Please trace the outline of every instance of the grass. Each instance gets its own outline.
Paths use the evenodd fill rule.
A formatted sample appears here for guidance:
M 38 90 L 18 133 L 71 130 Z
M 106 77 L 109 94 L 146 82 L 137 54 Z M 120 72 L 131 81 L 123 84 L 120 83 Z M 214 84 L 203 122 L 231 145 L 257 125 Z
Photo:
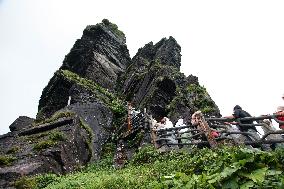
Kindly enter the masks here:
M 43 120 L 33 123 L 33 126 L 37 126 L 45 124 L 54 122 L 58 120 L 59 118 L 70 117 L 74 116 L 75 114 L 75 113 L 68 111 L 60 112 L 62 111 L 58 112 L 57 112 L 52 115 L 51 118 L 50 118 Z
M 56 145 L 58 143 L 52 140 L 43 140 L 45 141 L 40 141 L 33 146 L 33 150 L 37 151 L 41 151 L 48 148 Z
M 17 158 L 11 155 L 0 155 L 0 166 L 7 166 L 12 165 L 12 164 L 16 159 L 17 161 Z
M 66 137 L 64 133 L 57 131 L 53 132 L 50 132 L 49 137 L 49 139 L 55 142 L 58 141 L 65 141 L 67 137 Z
M 9 154 L 13 154 L 17 153 L 20 149 L 18 146 L 14 146 L 12 147 L 5 153 Z
M 67 138 L 64 133 L 57 131 L 52 131 L 54 132 L 49 132 L 41 133 L 39 137 L 42 136 L 40 137 L 48 136 L 48 138 L 38 142 L 39 143 L 34 144 L 33 149 L 33 150 L 38 151 L 40 151 L 48 148 L 51 147 L 55 146 L 59 141 L 65 141 Z M 32 137 L 35 139 L 36 139 L 36 137 Z
M 126 167 L 122 169 L 116 170 L 112 167 L 112 155 L 107 156 L 99 162 L 90 165 L 81 171 L 63 176 L 49 175 L 51 174 L 34 177 L 37 183 L 37 188 L 56 189 L 71 188 L 153 188 L 220 188 L 248 188 L 248 186 L 255 188 L 283 188 L 284 184 L 283 164 L 284 160 L 284 149 L 273 152 L 265 152 L 247 149 L 240 147 L 224 147 L 214 150 L 209 149 L 193 150 L 189 152 L 184 151 L 164 153 L 162 154 L 158 152 L 150 145 L 140 149 L 128 163 Z

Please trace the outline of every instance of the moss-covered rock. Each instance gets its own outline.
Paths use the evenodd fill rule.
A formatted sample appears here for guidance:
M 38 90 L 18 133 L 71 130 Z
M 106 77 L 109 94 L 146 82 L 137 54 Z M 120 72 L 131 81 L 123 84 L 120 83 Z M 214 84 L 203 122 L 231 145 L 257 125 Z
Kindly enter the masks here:
M 129 66 L 124 76 L 122 76 L 123 87 L 121 93 L 125 96 L 127 100 L 132 102 L 134 106 L 140 109 L 147 108 L 148 112 L 153 115 L 154 118 L 158 120 L 165 116 L 169 117 L 174 123 L 181 117 L 185 119 L 185 121 L 189 120 L 191 115 L 197 110 L 200 110 L 207 115 L 212 115 L 219 116 L 220 114 L 217 106 L 207 93 L 205 88 L 199 85 L 197 77 L 191 75 L 187 77 L 179 70 L 178 62 L 170 62 L 164 58 L 170 56 L 174 53 L 168 54 L 168 51 L 161 53 L 162 49 L 168 44 L 165 40 L 161 40 L 158 44 L 154 45 L 151 43 L 147 44 L 144 48 L 140 49 L 137 54 L 133 59 L 133 64 Z M 180 53 L 177 49 L 175 53 Z
M 11 155 L 0 155 L 0 166 L 8 166 L 12 164 L 16 159 L 17 161 L 17 158 Z

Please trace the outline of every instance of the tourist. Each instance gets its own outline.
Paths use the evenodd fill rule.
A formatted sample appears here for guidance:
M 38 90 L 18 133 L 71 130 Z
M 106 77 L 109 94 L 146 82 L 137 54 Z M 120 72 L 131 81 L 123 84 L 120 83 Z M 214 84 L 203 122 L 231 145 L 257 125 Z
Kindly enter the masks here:
M 284 122 L 284 106 L 278 106 L 277 111 L 275 114 L 277 115 L 277 119 L 280 121 Z M 279 128 L 283 130 L 284 130 L 284 124 L 283 123 L 279 123 Z
M 240 120 L 239 124 L 237 124 L 238 129 L 242 132 L 246 132 L 250 133 L 250 135 L 246 135 L 246 139 L 247 139 L 250 141 L 256 141 L 260 140 L 260 135 L 259 137 L 258 132 L 255 126 L 253 126 L 253 121 L 251 120 L 244 120 L 246 121 Z M 236 105 L 233 109 L 233 114 L 230 116 L 226 116 L 225 118 L 237 119 L 242 118 L 248 117 L 252 117 L 249 113 L 244 110 L 238 105 Z M 262 145 L 261 145 L 263 150 L 270 150 L 269 145 L 264 144 Z M 243 125 L 246 124 L 246 126 Z
M 268 119 L 264 119 L 264 120 L 258 122 L 263 124 L 262 128 L 264 133 L 264 135 L 271 132 L 275 132 L 276 130 L 273 126 L 272 121 Z M 264 139 L 269 140 L 281 140 L 283 139 L 281 135 L 279 134 L 270 134 Z M 283 144 L 281 143 L 274 143 L 269 146 L 274 150 L 277 147 L 282 147 L 283 149 Z

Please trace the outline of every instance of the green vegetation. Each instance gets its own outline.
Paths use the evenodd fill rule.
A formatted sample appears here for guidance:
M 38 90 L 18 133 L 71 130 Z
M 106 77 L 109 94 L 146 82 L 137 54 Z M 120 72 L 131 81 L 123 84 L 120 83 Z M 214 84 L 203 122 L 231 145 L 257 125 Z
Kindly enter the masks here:
M 17 146 L 14 146 L 10 148 L 6 153 L 9 154 L 14 154 L 20 150 L 21 149 Z
M 32 189 L 37 187 L 37 183 L 35 178 L 25 177 L 23 177 L 19 179 L 14 183 L 15 188 L 18 189 Z
M 58 141 L 65 141 L 66 139 L 66 137 L 64 133 L 57 131 L 53 132 L 50 132 L 49 137 L 49 139 L 55 142 Z
M 87 142 L 87 146 L 90 154 L 89 155 L 89 159 L 91 159 L 93 155 L 93 149 L 92 145 L 93 147 L 94 136 L 93 131 L 85 121 L 81 118 L 80 119 L 80 124 L 81 128 L 82 128 L 87 132 L 88 136 L 88 138 L 86 142 Z
M 34 126 L 44 125 L 43 124 L 51 123 L 56 121 L 60 118 L 69 117 L 71 117 L 75 115 L 75 113 L 68 111 L 63 111 L 65 112 L 59 111 L 61 112 L 57 112 L 52 115 L 51 118 L 49 118 L 44 120 L 38 121 L 40 122 L 36 122 L 35 121 Z
M 167 105 L 166 109 L 169 113 L 168 112 L 168 116 L 173 117 L 178 117 L 179 115 L 176 110 L 180 106 L 189 106 L 190 108 L 189 100 L 188 100 L 186 95 L 187 95 L 185 91 L 184 93 L 180 87 L 176 87 L 176 92 L 175 90 L 176 95 L 172 100 L 170 103 L 170 104 Z
M 135 136 L 133 139 L 129 139 L 127 142 L 128 148 L 139 147 L 142 140 L 144 136 L 144 131 L 139 131 Z
M 11 165 L 16 159 L 17 161 L 17 158 L 13 156 L 9 155 L 0 155 L 0 166 L 6 166 Z
M 65 141 L 67 137 L 66 137 L 64 133 L 57 131 L 52 131 L 54 132 L 49 132 L 39 133 L 41 134 L 37 136 L 33 136 L 33 137 L 29 139 L 36 139 L 41 138 L 45 136 L 48 136 L 48 139 L 44 139 L 41 141 L 40 141 L 33 146 L 33 150 L 38 151 L 40 151 L 56 145 L 58 141 Z
M 97 98 L 99 98 L 102 102 L 106 103 L 116 116 L 120 117 L 126 114 L 126 109 L 121 100 L 113 94 L 107 90 L 91 80 L 90 80 L 83 78 L 76 74 L 68 70 L 59 70 L 58 73 L 62 75 L 69 80 L 74 82 L 83 87 L 89 90 L 95 94 Z
M 119 37 L 125 39 L 125 34 L 123 32 L 119 30 L 117 25 L 113 23 L 111 23 L 108 19 L 104 19 L 103 18 L 102 23 L 106 26 L 115 34 Z
M 195 107 L 196 107 L 204 113 L 209 113 L 215 111 L 214 104 L 214 102 L 210 99 L 208 94 L 205 88 L 199 85 L 193 84 L 191 84 L 187 87 L 187 91 L 192 94 L 193 94 L 194 98 L 193 99 L 193 103 Z
M 40 150 L 46 149 L 50 147 L 54 146 L 58 143 L 52 140 L 43 140 L 45 141 L 41 141 L 37 143 L 33 146 L 33 150 L 38 151 L 42 151 Z
M 265 152 L 238 147 L 224 147 L 214 150 L 208 149 L 194 150 L 190 152 L 181 151 L 177 152 L 170 152 L 161 154 L 155 150 L 152 146 L 146 146 L 139 150 L 125 168 L 116 171 L 112 166 L 112 156 L 107 156 L 99 162 L 90 165 L 79 172 L 64 176 L 46 175 L 34 177 L 37 183 L 37 188 L 57 189 L 62 188 L 156 188 L 202 188 L 206 189 L 221 188 L 228 188 L 232 189 L 241 188 L 284 188 L 284 176 L 283 172 L 284 164 L 284 150 L 279 149 L 274 152 Z

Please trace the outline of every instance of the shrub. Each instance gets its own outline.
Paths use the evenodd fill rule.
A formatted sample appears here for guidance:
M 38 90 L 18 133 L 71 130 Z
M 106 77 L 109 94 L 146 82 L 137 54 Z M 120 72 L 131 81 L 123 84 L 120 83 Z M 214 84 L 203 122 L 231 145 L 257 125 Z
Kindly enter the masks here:
M 17 158 L 13 156 L 9 155 L 0 155 L 0 166 L 6 166 L 11 165 L 16 159 L 17 161 Z

